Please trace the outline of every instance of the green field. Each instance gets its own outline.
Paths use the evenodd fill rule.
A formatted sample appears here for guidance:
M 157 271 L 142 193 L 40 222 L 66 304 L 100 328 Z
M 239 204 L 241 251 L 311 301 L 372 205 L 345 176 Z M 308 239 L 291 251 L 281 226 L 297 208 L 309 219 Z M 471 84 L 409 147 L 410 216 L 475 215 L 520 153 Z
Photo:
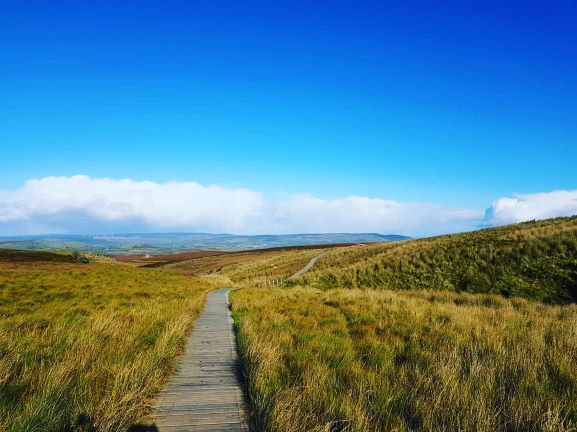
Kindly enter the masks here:
M 306 286 L 323 289 L 344 288 L 408 290 L 419 289 L 435 289 L 456 292 L 499 294 L 505 297 L 519 296 L 549 303 L 569 303 L 577 301 L 577 217 L 571 217 L 519 224 L 467 233 L 412 240 L 330 248 L 330 254 L 319 261 L 311 271 L 298 279 L 286 282 L 287 286 Z M 314 250 L 285 250 L 244 253 L 202 258 L 169 265 L 169 267 L 184 269 L 196 274 L 222 274 L 248 287 L 261 284 L 272 278 L 286 279 L 314 256 L 322 252 L 321 248 Z

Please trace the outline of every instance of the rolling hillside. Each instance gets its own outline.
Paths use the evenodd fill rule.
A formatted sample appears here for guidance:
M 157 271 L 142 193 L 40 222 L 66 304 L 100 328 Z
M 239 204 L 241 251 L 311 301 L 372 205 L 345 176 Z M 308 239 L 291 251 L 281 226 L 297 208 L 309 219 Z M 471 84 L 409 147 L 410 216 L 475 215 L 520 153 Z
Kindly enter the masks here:
M 37 261 L 44 262 L 52 262 L 69 263 L 74 262 L 74 257 L 70 254 L 39 251 L 20 250 L 0 249 L 0 262 L 33 262 Z
M 281 251 L 278 256 L 226 267 L 221 272 L 248 287 L 231 293 L 232 308 L 238 328 L 240 354 L 247 376 L 250 411 L 257 430 L 283 432 L 302 430 L 368 432 L 379 430 L 434 432 L 438 431 L 573 432 L 577 424 L 577 332 L 577 218 L 563 218 L 405 242 L 336 248 L 319 260 L 312 270 L 295 281 L 285 281 L 284 288 L 262 288 L 262 279 L 285 274 L 287 269 L 276 269 L 277 262 L 290 257 Z
M 467 233 L 393 243 L 334 249 L 329 256 L 319 261 L 315 269 L 293 283 L 322 288 L 379 288 L 402 289 L 439 289 L 477 293 L 495 293 L 507 296 L 520 296 L 550 302 L 571 302 L 577 300 L 577 217 L 571 217 L 519 224 Z

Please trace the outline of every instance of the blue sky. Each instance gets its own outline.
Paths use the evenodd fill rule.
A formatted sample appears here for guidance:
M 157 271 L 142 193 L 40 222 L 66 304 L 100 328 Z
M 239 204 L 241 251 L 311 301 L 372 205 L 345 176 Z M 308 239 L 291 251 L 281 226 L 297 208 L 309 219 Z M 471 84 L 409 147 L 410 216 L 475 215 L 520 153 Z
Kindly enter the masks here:
M 522 1 L 226 2 L 97 1 L 2 2 L 0 17 L 1 62 L 0 67 L 0 189 L 6 193 L 22 188 L 28 179 L 81 174 L 94 178 L 192 182 L 233 189 L 246 188 L 277 200 L 285 194 L 309 194 L 329 201 L 351 195 L 404 202 L 427 202 L 454 208 L 485 209 L 497 198 L 577 188 L 577 0 Z

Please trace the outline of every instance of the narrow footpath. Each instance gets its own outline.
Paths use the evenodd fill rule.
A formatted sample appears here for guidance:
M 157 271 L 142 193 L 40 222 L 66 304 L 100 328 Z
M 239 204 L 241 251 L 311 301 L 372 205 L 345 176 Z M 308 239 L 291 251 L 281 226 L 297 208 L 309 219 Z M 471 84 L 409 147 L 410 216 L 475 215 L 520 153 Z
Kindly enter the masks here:
M 220 289 L 209 293 L 204 310 L 198 319 L 187 341 L 184 354 L 180 360 L 178 369 L 160 395 L 155 410 L 154 425 L 147 430 L 162 432 L 249 432 L 243 391 L 237 375 L 238 363 L 233 322 L 229 308 L 228 293 L 231 289 Z M 326 251 L 311 259 L 307 265 L 290 278 L 296 278 L 310 270 L 318 260 L 330 252 Z
M 237 374 L 238 363 L 233 323 L 229 308 L 228 295 L 229 289 L 220 289 L 209 293 L 204 311 L 196 322 L 185 348 L 185 352 L 180 361 L 179 368 L 160 395 L 155 411 L 155 427 L 160 432 L 192 431 L 223 432 L 242 432 L 249 431 L 243 393 Z
M 307 265 L 288 278 L 289 279 L 293 279 L 297 278 L 306 273 L 315 265 L 318 260 L 325 256 L 329 254 L 329 250 L 324 252 L 312 258 Z

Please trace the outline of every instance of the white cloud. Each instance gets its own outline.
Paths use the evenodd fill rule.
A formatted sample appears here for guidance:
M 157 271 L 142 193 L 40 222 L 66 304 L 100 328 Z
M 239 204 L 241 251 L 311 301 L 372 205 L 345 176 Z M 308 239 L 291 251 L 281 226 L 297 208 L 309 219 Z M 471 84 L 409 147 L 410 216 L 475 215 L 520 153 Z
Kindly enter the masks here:
M 357 196 L 328 200 L 306 195 L 292 195 L 278 201 L 265 200 L 262 194 L 256 191 L 203 185 L 192 182 L 159 183 L 126 179 L 93 178 L 79 175 L 70 177 L 48 177 L 31 180 L 18 190 L 0 192 L 0 233 L 7 234 L 60 232 L 67 233 L 128 232 L 141 231 L 181 231 L 247 233 L 342 232 L 373 232 L 421 235 L 473 229 L 482 218 L 482 212 L 474 210 L 460 210 L 429 203 L 409 203 Z
M 290 232 L 366 232 L 397 233 L 411 235 L 419 235 L 471 229 L 479 221 L 480 215 L 479 211 L 459 210 L 428 203 L 409 203 L 359 196 L 350 196 L 345 198 L 330 200 L 326 200 L 307 195 L 295 195 L 283 202 L 270 205 L 271 211 L 267 212 L 270 219 L 271 230 L 278 231 L 290 227 Z
M 131 222 L 140 227 L 148 227 L 161 230 L 194 229 L 201 229 L 213 231 L 232 230 L 242 230 L 246 224 L 246 220 L 252 216 L 252 212 L 262 204 L 262 194 L 245 189 L 229 189 L 216 186 L 205 186 L 192 182 L 176 182 L 160 184 L 148 181 L 118 180 L 103 178 L 92 179 L 86 176 L 79 175 L 70 177 L 48 177 L 28 181 L 23 188 L 12 192 L 0 193 L 0 222 L 26 222 L 30 225 L 44 225 L 57 224 L 57 220 L 65 220 L 72 224 L 67 231 L 74 231 L 76 226 L 81 227 L 88 221 L 100 222 L 105 226 L 124 225 Z
M 305 194 L 289 195 L 277 200 L 266 200 L 261 192 L 245 189 L 203 185 L 193 182 L 177 182 L 161 183 L 124 179 L 94 178 L 79 175 L 68 177 L 48 177 L 30 180 L 20 189 L 0 192 L 0 234 L 133 232 L 172 231 L 245 233 L 372 232 L 405 234 L 416 236 L 471 230 L 479 226 L 491 226 L 536 219 L 577 214 L 577 191 L 558 191 L 497 199 L 484 215 L 480 210 L 455 209 L 431 203 L 404 202 L 359 196 L 352 196 L 328 200 Z
M 500 225 L 525 221 L 536 219 L 543 219 L 564 216 L 571 216 L 577 214 L 577 190 L 571 191 L 559 190 L 551 192 L 519 195 L 512 198 L 507 197 L 496 200 L 493 204 L 486 212 L 486 216 L 485 221 L 487 225 Z

